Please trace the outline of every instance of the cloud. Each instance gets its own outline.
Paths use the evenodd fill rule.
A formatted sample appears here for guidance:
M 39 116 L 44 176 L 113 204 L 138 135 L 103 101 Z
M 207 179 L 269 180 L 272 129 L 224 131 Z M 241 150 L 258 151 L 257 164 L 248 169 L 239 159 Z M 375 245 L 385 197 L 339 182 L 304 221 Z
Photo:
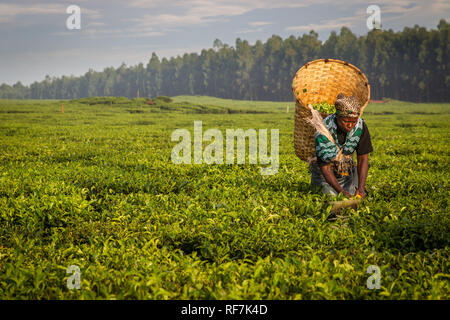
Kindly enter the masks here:
M 242 30 L 235 32 L 238 34 L 244 34 L 251 33 L 264 32 L 264 26 L 266 26 L 274 24 L 273 22 L 263 21 L 252 21 L 254 22 L 250 22 L 247 24 L 251 27 L 250 28 Z
M 303 25 L 286 27 L 285 29 L 286 31 L 305 32 L 312 30 L 316 31 L 327 30 L 339 29 L 344 26 L 351 28 L 356 22 L 360 23 L 361 21 L 365 21 L 366 17 L 359 14 L 354 16 L 344 17 L 332 20 L 326 20 L 321 23 Z
M 86 28 L 91 27 L 101 27 L 106 26 L 106 24 L 102 22 L 90 22 L 92 23 L 88 23 L 86 26 Z
M 450 15 L 450 2 L 439 0 L 427 2 L 423 1 L 420 2 L 416 1 L 412 1 L 402 0 L 394 2 L 391 2 L 384 0 L 379 4 L 380 8 L 382 29 L 386 30 L 389 29 L 396 29 L 408 26 L 418 25 L 431 28 L 435 28 L 440 18 L 449 19 Z
M 141 26 L 180 27 L 203 25 L 220 22 L 227 22 L 229 17 L 244 15 L 249 12 L 258 9 L 291 8 L 304 7 L 306 4 L 293 1 L 282 0 L 278 1 L 260 0 L 244 0 L 240 1 L 236 0 L 173 0 L 169 2 L 156 0 L 156 1 L 133 0 L 128 3 L 128 7 L 137 8 L 158 8 L 158 12 L 164 12 L 157 14 L 146 14 L 139 18 L 133 19 Z M 252 25 L 253 27 L 262 25 Z M 174 13 L 178 11 L 182 13 Z
M 114 29 L 106 28 L 102 29 L 98 28 L 90 28 L 86 27 L 82 27 L 80 32 L 75 33 L 72 31 L 55 32 L 53 35 L 66 37 L 68 36 L 79 35 L 84 36 L 91 39 L 96 39 L 103 38 L 101 39 L 110 38 L 140 38 L 155 37 L 164 36 L 166 33 L 159 31 L 147 30 L 143 30 L 132 28 Z
M 45 4 L 36 4 L 32 5 L 28 4 L 10 4 L 0 3 L 0 23 L 11 23 L 15 22 L 17 17 L 22 16 L 52 15 L 67 15 L 66 10 L 68 6 L 60 4 L 49 3 Z M 89 9 L 82 7 L 80 12 L 89 16 L 92 18 L 97 19 L 101 17 L 100 13 L 96 10 Z
M 435 1 L 432 3 L 404 0 L 393 1 L 389 0 L 380 0 L 376 3 L 380 8 L 382 28 L 385 29 L 395 26 L 403 26 L 415 24 L 425 24 L 431 21 L 437 23 L 440 17 L 445 18 L 449 16 L 450 3 L 440 0 Z M 353 13 L 353 15 L 331 20 L 322 20 L 317 23 L 312 23 L 304 25 L 297 25 L 286 27 L 285 31 L 306 32 L 310 30 L 319 31 L 336 30 L 345 26 L 349 28 L 366 27 L 366 23 L 368 16 L 366 10 L 368 6 L 367 2 L 357 1 L 347 1 L 341 5 L 347 5 L 351 2 L 358 2 L 360 6 Z
M 262 28 L 259 28 L 255 29 L 246 29 L 235 32 L 238 34 L 242 34 L 251 33 L 262 32 L 265 30 Z
M 34 5 L 30 5 L 8 4 L 2 3 L 0 6 L 0 16 L 14 17 L 20 15 L 26 15 L 49 14 L 58 14 L 65 13 L 67 7 L 59 4 L 48 4 Z
M 382 20 L 394 23 L 404 22 L 409 21 L 409 24 L 420 24 L 425 21 L 436 20 L 436 24 L 438 18 L 446 18 L 450 17 L 450 2 L 438 0 L 431 3 L 408 1 L 400 1 L 400 3 L 387 3 L 381 7 L 381 16 Z M 396 15 L 387 17 L 382 16 L 388 13 Z
M 259 27 L 273 24 L 273 22 L 261 21 L 256 21 L 252 22 L 249 22 L 249 25 L 252 27 Z
M 134 8 L 155 8 L 160 7 L 166 5 L 170 5 L 171 2 L 169 2 L 165 0 L 150 0 L 152 1 L 144 0 L 132 0 L 127 3 L 128 6 Z M 174 1 L 172 2 L 176 2 L 178 1 Z
M 235 8 L 239 8 L 239 11 L 245 10 L 245 12 L 256 9 L 290 8 L 297 7 L 304 7 L 321 1 L 322 0 L 313 1 L 313 0 L 298 2 L 290 0 L 280 0 L 276 1 L 270 0 L 173 0 L 169 2 L 165 0 L 132 0 L 127 2 L 127 6 L 135 8 L 178 8 L 182 7 L 187 8 L 191 8 L 195 10 L 205 8 L 208 10 L 213 10 L 217 14 L 229 14 L 220 10 L 224 8 L 230 9 Z M 232 13 L 232 11 L 228 12 Z
M 449 16 L 450 6 L 450 2 L 449 2 L 446 0 L 440 0 L 436 1 L 430 5 L 431 12 L 438 14 L 442 14 L 443 12 L 447 11 L 447 12 L 446 16 L 448 17 Z
M 194 25 L 202 25 L 214 22 L 223 21 L 227 20 L 223 18 L 215 18 L 205 17 L 198 15 L 188 15 L 184 16 L 171 14 L 163 14 L 155 16 L 147 14 L 139 18 L 128 19 L 128 21 L 135 22 L 136 24 L 136 28 L 144 28 L 152 27 L 165 28 L 182 27 Z

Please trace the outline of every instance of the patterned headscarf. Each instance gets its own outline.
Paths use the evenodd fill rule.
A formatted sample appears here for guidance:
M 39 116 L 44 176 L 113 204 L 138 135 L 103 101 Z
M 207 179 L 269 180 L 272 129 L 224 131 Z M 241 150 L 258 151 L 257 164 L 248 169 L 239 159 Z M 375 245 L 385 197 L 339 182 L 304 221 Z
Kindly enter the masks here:
M 359 101 L 353 96 L 346 97 L 343 93 L 339 93 L 337 97 L 337 99 L 335 103 L 336 111 L 336 115 L 346 117 L 359 117 L 361 109 L 361 107 Z

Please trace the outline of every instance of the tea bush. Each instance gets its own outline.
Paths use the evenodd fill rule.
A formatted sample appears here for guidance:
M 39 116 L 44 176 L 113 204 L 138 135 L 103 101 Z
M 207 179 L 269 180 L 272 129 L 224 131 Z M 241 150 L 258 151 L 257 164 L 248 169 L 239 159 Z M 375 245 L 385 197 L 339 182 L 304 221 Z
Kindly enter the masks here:
M 393 100 L 383 105 L 369 104 L 363 117 L 368 125 L 374 147 L 367 180 L 368 197 L 357 210 L 344 209 L 333 222 L 328 220 L 331 197 L 311 192 L 308 165 L 296 157 L 293 148 L 294 103 L 224 100 L 215 98 L 182 96 L 155 106 L 147 106 L 144 101 L 119 98 L 89 98 L 72 101 L 42 101 L 0 100 L 0 298 L 5 299 L 449 299 L 450 218 L 448 212 L 449 186 L 449 151 L 447 142 L 450 104 L 413 104 Z M 204 129 L 280 129 L 280 166 L 277 175 L 261 176 L 260 165 L 208 165 L 204 164 L 178 165 L 171 162 L 171 150 L 176 143 L 169 140 L 174 129 L 186 128 L 193 134 L 193 122 L 202 121 Z M 81 271 L 81 290 L 70 290 L 66 285 L 69 265 L 78 265 Z M 381 289 L 367 289 L 369 265 L 378 265 L 381 271 Z

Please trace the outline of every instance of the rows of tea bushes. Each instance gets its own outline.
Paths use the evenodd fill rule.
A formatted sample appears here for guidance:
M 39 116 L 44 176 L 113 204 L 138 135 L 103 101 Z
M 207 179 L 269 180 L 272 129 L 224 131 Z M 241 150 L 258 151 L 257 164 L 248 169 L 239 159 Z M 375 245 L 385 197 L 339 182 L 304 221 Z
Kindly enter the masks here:
M 75 101 L 0 100 L 0 299 L 449 299 L 450 218 L 448 212 L 449 186 L 449 149 L 448 145 L 450 104 L 412 104 L 394 101 L 381 105 L 369 104 L 363 116 L 371 134 L 374 151 L 371 155 L 367 185 L 368 197 L 357 210 L 343 209 L 334 221 L 329 219 L 331 197 L 311 192 L 308 165 L 295 157 L 293 145 L 294 103 L 252 102 L 183 96 L 165 103 L 176 111 L 161 110 L 142 101 L 108 100 L 104 98 L 92 98 Z M 174 129 L 186 128 L 193 135 L 195 121 L 202 121 L 203 129 L 279 129 L 279 169 L 276 175 L 261 176 L 261 164 L 173 164 L 170 153 L 177 142 L 170 141 Z M 199 104 L 217 110 L 242 110 L 237 113 L 200 113 L 182 111 L 183 106 L 195 109 Z M 380 271 L 380 288 L 368 289 L 369 266 L 378 266 Z M 80 269 L 80 289 L 70 289 L 67 285 L 73 275 L 66 270 L 73 265 Z

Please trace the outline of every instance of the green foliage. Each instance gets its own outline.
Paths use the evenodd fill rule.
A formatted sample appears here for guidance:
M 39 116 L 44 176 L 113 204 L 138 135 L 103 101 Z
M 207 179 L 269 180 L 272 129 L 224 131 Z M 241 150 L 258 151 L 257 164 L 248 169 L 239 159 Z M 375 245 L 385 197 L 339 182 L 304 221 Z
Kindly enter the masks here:
M 119 104 L 128 104 L 131 102 L 128 98 L 124 97 L 87 97 L 89 98 L 84 98 L 74 99 L 69 102 L 74 103 L 78 103 L 92 105 L 102 104 L 106 105 Z M 135 99 L 132 100 L 136 101 Z
M 324 102 L 312 104 L 312 107 L 322 113 L 326 113 L 328 114 L 335 113 L 336 111 L 336 109 L 334 105 L 329 105 L 325 100 Z
M 228 108 L 210 104 L 181 101 L 177 100 L 176 102 L 171 98 L 163 96 L 159 96 L 152 100 L 153 104 L 149 105 L 147 104 L 148 98 L 137 98 L 129 99 L 125 97 L 94 97 L 75 99 L 69 101 L 72 106 L 79 104 L 93 106 L 115 107 L 119 106 L 122 107 L 126 106 L 130 107 L 124 110 L 130 113 L 160 112 L 181 113 L 248 113 L 264 113 L 264 111 L 260 111 L 247 109 Z M 10 110 L 5 111 L 11 113 L 23 112 L 25 111 Z
M 0 101 L 0 289 L 0 299 L 449 299 L 450 218 L 448 214 L 449 184 L 449 147 L 445 142 L 449 134 L 450 104 L 412 104 L 393 100 L 385 104 L 368 104 L 363 116 L 370 131 L 374 148 L 367 180 L 368 199 L 356 210 L 344 209 L 335 221 L 328 221 L 330 197 L 310 192 L 308 165 L 295 156 L 292 141 L 294 112 L 286 113 L 286 104 L 294 110 L 294 103 L 274 103 L 184 96 L 173 98 L 166 108 L 187 107 L 192 108 L 167 110 L 130 99 L 127 104 L 87 103 L 64 101 Z M 263 177 L 258 165 L 174 165 L 170 159 L 171 151 L 176 142 L 169 140 L 174 129 L 185 128 L 192 132 L 194 120 L 203 120 L 203 130 L 216 127 L 223 132 L 228 128 L 276 128 L 280 130 L 280 167 L 277 175 Z M 69 290 L 66 285 L 69 265 L 78 265 L 81 270 L 81 290 Z M 381 290 L 367 289 L 367 269 L 372 264 L 381 268 Z M 241 113 L 195 113 L 197 106 L 212 106 Z M 64 103 L 64 115 L 60 111 L 60 104 Z
M 166 96 L 157 96 L 155 99 L 155 101 L 158 101 L 159 100 L 163 102 L 168 103 L 173 102 L 172 99 Z

